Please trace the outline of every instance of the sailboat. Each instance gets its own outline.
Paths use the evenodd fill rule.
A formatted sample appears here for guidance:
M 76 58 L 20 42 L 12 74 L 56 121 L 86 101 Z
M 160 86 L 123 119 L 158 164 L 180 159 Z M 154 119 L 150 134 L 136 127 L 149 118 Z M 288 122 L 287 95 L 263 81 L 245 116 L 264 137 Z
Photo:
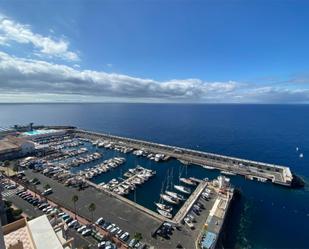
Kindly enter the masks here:
M 181 195 L 175 192 L 169 191 L 165 191 L 166 194 L 171 197 L 179 201 L 184 201 L 185 200 L 184 196 Z
M 171 196 L 170 196 L 166 194 L 160 194 L 160 197 L 167 202 L 173 204 L 179 204 L 179 199 L 176 199 Z
M 188 188 L 184 186 L 180 185 L 174 185 L 174 188 L 179 191 L 186 194 L 191 194 L 191 189 Z
M 173 209 L 171 206 L 163 204 L 162 202 L 162 198 L 161 196 L 163 192 L 164 185 L 164 181 L 162 184 L 160 198 L 159 202 L 155 203 L 156 206 L 160 209 L 167 212 L 171 212 Z

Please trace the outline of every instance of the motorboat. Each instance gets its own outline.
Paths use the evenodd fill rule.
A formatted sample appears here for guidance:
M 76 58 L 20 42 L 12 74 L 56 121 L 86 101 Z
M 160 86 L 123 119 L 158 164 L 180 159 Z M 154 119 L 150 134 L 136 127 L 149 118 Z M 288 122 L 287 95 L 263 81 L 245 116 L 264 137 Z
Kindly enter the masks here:
M 166 205 L 162 203 L 155 203 L 156 206 L 160 209 L 167 212 L 170 212 L 174 209 L 170 206 Z
M 157 209 L 158 213 L 163 216 L 167 218 L 172 218 L 172 214 L 166 211 L 162 210 L 158 208 Z
M 188 178 L 180 178 L 179 180 L 184 183 L 190 185 L 194 186 L 197 184 L 195 182 Z

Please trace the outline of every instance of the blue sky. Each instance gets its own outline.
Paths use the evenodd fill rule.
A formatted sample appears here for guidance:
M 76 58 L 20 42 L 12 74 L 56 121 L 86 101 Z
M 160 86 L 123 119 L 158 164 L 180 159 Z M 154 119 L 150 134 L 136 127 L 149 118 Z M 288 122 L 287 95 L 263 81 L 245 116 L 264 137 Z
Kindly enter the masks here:
M 12 1 L 0 1 L 0 102 L 89 101 L 139 102 L 258 103 L 309 103 L 309 31 L 309 1 L 129 1 L 37 1 Z

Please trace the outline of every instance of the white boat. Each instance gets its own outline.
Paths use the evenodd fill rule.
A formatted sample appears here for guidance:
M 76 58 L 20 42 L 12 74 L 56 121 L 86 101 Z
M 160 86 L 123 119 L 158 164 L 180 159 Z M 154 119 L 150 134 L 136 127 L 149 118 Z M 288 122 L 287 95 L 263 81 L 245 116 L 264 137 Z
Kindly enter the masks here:
M 215 169 L 215 168 L 211 166 L 203 165 L 203 168 L 211 170 Z
M 155 204 L 158 208 L 167 212 L 170 212 L 174 209 L 172 207 L 161 203 L 155 203 Z
M 183 193 L 187 194 L 191 194 L 191 189 L 188 188 L 184 186 L 178 185 L 174 185 L 174 188 Z
M 302 158 L 303 158 L 303 153 L 300 153 L 299 157 Z
M 190 179 L 186 178 L 180 178 L 179 180 L 184 183 L 190 185 L 194 186 L 197 184 L 195 182 Z
M 158 213 L 167 218 L 172 218 L 172 214 L 163 210 L 162 210 L 158 208 L 157 209 Z
M 178 200 L 181 201 L 185 200 L 184 196 L 181 195 L 175 192 L 169 191 L 165 191 L 165 193 L 173 198 Z
M 160 197 L 167 202 L 173 204 L 179 204 L 179 200 L 172 197 L 166 194 L 160 194 Z
M 235 173 L 227 171 L 221 171 L 221 174 L 228 175 L 237 175 Z

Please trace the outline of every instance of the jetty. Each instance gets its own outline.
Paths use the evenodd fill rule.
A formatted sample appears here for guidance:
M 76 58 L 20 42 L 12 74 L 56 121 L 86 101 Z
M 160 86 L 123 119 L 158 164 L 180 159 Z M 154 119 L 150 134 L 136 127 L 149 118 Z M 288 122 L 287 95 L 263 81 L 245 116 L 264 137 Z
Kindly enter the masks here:
M 250 179 L 264 179 L 273 183 L 290 187 L 292 183 L 293 176 L 289 167 L 266 163 L 231 157 L 217 154 L 194 150 L 173 146 L 161 144 L 140 140 L 101 133 L 83 130 L 81 129 L 70 129 L 66 131 L 72 133 L 78 136 L 88 138 L 94 140 L 99 140 L 101 139 L 126 146 L 138 150 L 143 150 L 149 153 L 163 154 L 172 158 L 178 159 L 180 161 L 186 162 L 186 165 L 193 164 L 211 167 L 215 169 L 233 174 L 241 175 Z

